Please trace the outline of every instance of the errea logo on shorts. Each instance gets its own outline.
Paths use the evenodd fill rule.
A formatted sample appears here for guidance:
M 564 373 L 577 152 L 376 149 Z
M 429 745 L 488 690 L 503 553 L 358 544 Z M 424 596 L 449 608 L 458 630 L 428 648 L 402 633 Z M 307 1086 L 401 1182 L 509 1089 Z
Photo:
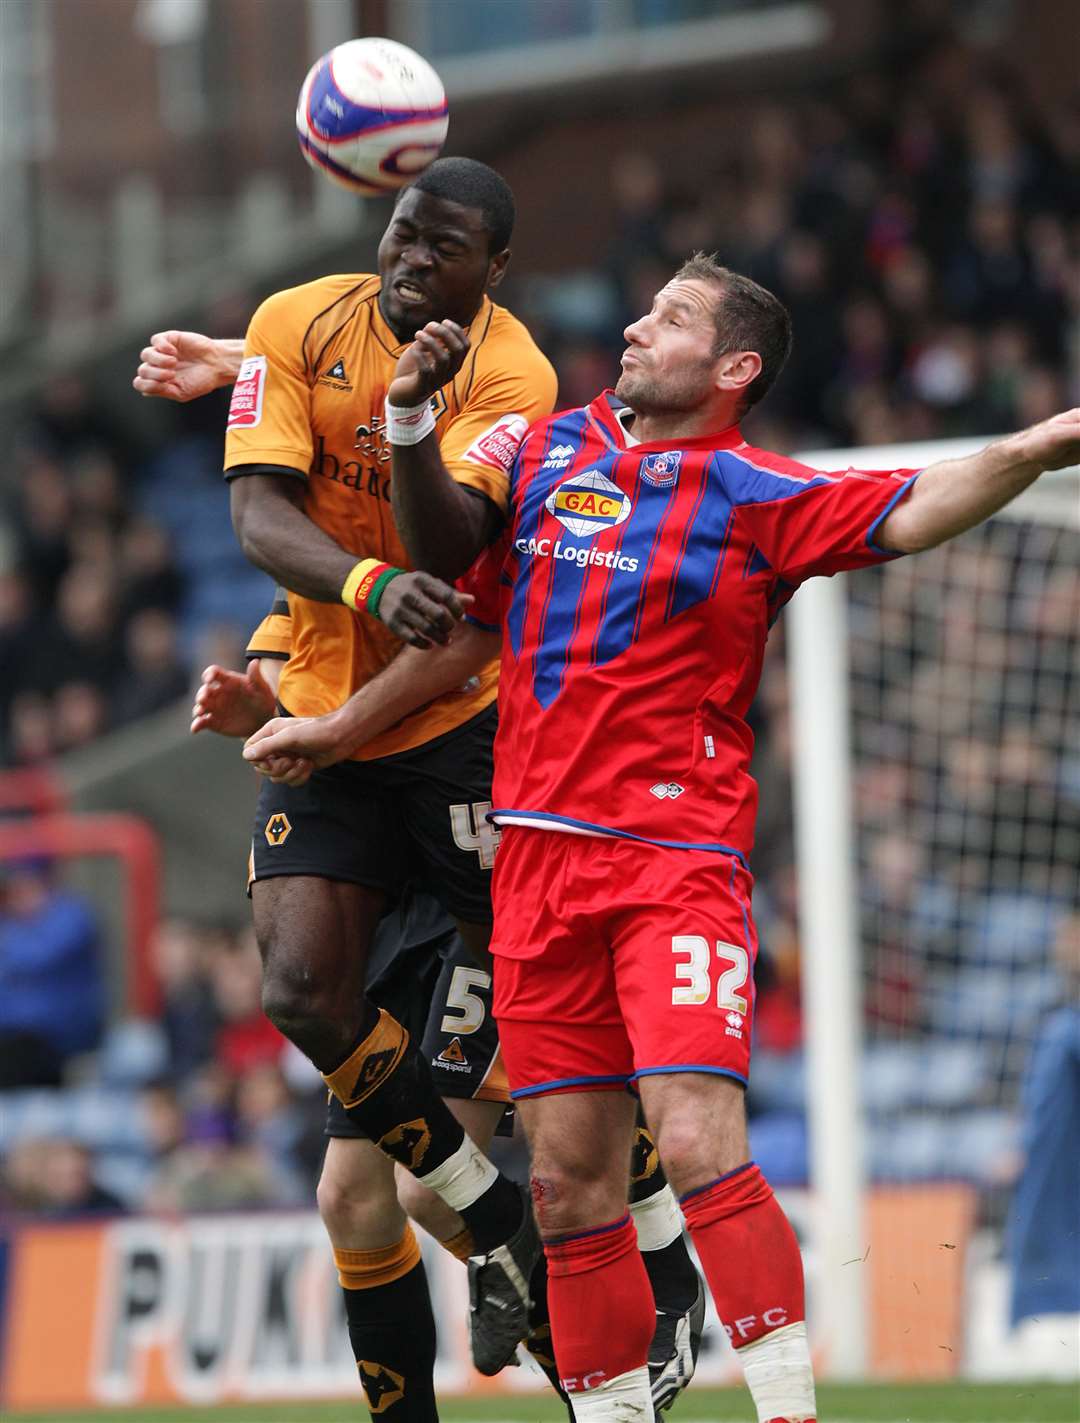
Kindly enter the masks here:
M 598 470 L 593 469 L 569 477 L 555 488 L 544 503 L 547 510 L 575 535 L 586 537 L 620 525 L 628 518 L 632 507 L 632 501 L 617 485 Z

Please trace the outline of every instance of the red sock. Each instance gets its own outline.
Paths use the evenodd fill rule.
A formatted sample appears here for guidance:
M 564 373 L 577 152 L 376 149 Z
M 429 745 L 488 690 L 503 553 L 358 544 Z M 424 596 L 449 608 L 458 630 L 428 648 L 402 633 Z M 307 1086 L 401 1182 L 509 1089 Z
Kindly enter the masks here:
M 734 1347 L 738 1349 L 777 1329 L 805 1320 L 805 1296 L 802 1260 L 794 1231 L 757 1166 L 751 1162 L 682 1197 L 679 1202 L 703 1267 L 718 1315 Z
M 637 1244 L 635 1228 L 629 1213 L 619 1220 L 582 1233 L 545 1242 L 548 1271 L 548 1295 L 552 1341 L 559 1374 L 568 1393 L 591 1388 L 646 1364 L 655 1325 L 655 1307 L 649 1280 Z

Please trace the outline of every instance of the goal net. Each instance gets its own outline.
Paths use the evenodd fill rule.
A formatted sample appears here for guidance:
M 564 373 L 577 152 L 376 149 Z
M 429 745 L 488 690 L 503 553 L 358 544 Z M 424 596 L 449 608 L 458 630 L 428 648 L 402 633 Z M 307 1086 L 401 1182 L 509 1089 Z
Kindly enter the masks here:
M 881 1273 L 891 1269 L 894 1290 L 911 1292 L 920 1252 L 949 1250 L 963 1222 L 968 1249 L 953 1271 L 962 1323 L 949 1368 L 991 1372 L 1009 1346 L 1009 1278 L 1001 1247 L 1022 1158 L 1023 1088 L 1031 1056 L 1053 1014 L 1077 992 L 1067 962 L 1080 953 L 1080 483 L 1075 470 L 1045 477 L 1007 511 L 937 550 L 802 589 L 787 616 L 794 719 L 803 729 L 794 754 L 802 900 L 823 897 L 823 915 L 803 919 L 803 976 L 813 1183 L 826 1213 L 858 1202 L 862 1236 L 849 1231 L 823 1269 L 830 1340 L 848 1337 L 847 1371 L 903 1365 L 876 1315 L 891 1302 Z M 978 448 L 983 441 L 949 441 L 927 446 L 838 451 L 804 456 L 817 468 L 916 468 Z M 847 842 L 821 847 L 821 800 L 835 754 L 840 803 L 848 806 Z M 863 1240 L 893 1253 L 874 1284 L 844 1272 Z M 955 1189 L 936 1217 L 895 1208 L 945 1183 Z M 828 942 L 839 895 L 853 899 L 849 948 Z M 882 1198 L 892 1203 L 893 1239 L 870 1228 Z M 846 1062 L 856 1080 L 852 1091 L 826 1089 Z M 835 987 L 838 973 L 853 987 L 848 1008 Z M 981 1311 L 982 1342 L 972 1338 L 971 1312 Z M 811 974 L 834 987 L 807 992 Z

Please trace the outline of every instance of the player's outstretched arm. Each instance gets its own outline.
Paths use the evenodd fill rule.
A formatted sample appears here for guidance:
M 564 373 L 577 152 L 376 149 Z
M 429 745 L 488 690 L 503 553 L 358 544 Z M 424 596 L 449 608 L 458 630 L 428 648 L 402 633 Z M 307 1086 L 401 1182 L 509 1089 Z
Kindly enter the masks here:
M 1043 472 L 1064 468 L 1080 462 L 1080 407 L 1062 413 L 994 443 L 968 458 L 940 462 L 925 468 L 909 494 L 884 520 L 877 540 L 884 548 L 909 553 L 931 548 L 984 521 L 1017 496 Z
M 498 531 L 499 513 L 490 501 L 455 481 L 445 466 L 434 430 L 434 418 L 429 409 L 429 401 L 460 369 L 470 347 L 466 332 L 452 321 L 427 323 L 400 358 L 387 395 L 387 433 L 393 456 L 392 505 L 397 529 L 414 565 L 450 580 L 467 570 Z
M 244 341 L 234 339 L 215 339 L 195 332 L 172 330 L 154 334 L 140 354 L 140 363 L 132 383 L 135 390 L 145 396 L 162 398 L 184 403 L 235 382 L 243 356 Z
M 465 623 L 457 632 L 451 644 L 426 653 L 407 646 L 399 656 L 337 710 L 316 718 L 278 718 L 269 722 L 247 740 L 243 756 L 272 779 L 302 785 L 312 771 L 336 763 L 425 703 L 464 683 L 498 653 L 499 635 Z
M 215 663 L 203 670 L 192 710 L 191 734 L 209 730 L 228 737 L 249 737 L 274 715 L 276 708 L 276 691 L 282 663 L 274 659 L 251 658 L 244 673 L 222 668 Z

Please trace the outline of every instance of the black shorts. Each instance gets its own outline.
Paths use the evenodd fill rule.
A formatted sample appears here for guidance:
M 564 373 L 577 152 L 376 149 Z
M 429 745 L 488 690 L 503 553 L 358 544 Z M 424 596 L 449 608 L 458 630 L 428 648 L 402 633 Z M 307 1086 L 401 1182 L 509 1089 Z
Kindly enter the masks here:
M 509 1091 L 491 1008 L 491 974 L 479 967 L 464 946 L 455 929 L 447 924 L 443 932 L 426 943 L 404 945 L 389 956 L 375 954 L 386 964 L 368 986 L 369 997 L 404 1025 L 428 1062 L 439 1094 L 444 1097 L 509 1103 Z M 349 1119 L 336 1096 L 329 1096 L 326 1135 L 333 1137 L 365 1137 L 365 1133 Z M 400 921 L 395 913 L 380 925 L 380 938 L 386 937 Z
M 498 717 L 494 705 L 465 724 L 419 748 L 372 762 L 348 761 L 315 773 L 304 787 L 292 787 L 264 781 L 258 798 L 249 870 L 251 881 L 283 876 L 306 875 L 382 888 L 395 897 L 408 885 L 426 891 L 457 919 L 474 924 L 491 923 L 490 878 L 499 831 L 484 818 L 491 805 L 492 747 Z

